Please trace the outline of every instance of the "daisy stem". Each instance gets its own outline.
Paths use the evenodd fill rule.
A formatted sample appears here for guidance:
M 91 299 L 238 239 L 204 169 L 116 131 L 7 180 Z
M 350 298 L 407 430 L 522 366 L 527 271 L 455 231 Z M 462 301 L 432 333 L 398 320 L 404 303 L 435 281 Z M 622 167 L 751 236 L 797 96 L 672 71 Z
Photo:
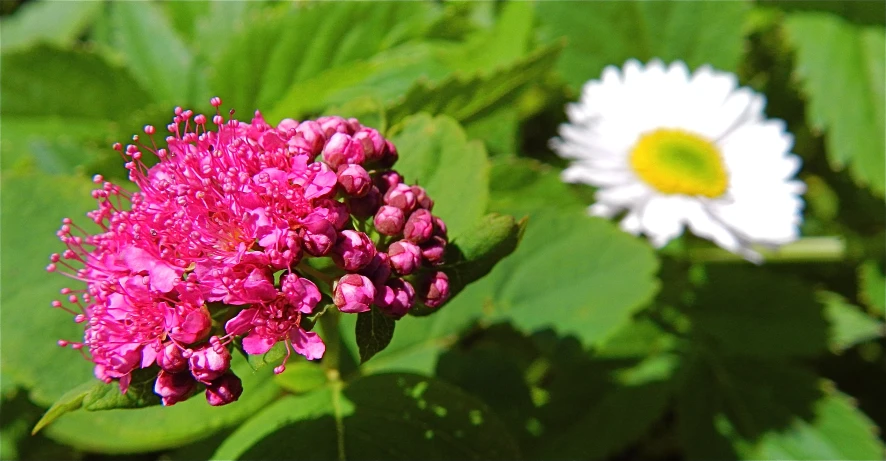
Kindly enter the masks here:
M 326 371 L 327 379 L 332 383 L 340 381 L 339 363 L 340 355 L 340 351 L 339 312 L 337 308 L 329 308 L 319 318 L 326 348 L 322 363 Z
M 844 259 L 846 255 L 846 243 L 841 237 L 806 237 L 781 247 L 775 251 L 757 247 L 753 248 L 762 255 L 765 262 L 769 263 L 778 262 L 816 262 L 839 261 Z M 716 247 L 706 248 L 689 248 L 687 257 L 694 262 L 733 262 L 746 261 L 743 257 Z

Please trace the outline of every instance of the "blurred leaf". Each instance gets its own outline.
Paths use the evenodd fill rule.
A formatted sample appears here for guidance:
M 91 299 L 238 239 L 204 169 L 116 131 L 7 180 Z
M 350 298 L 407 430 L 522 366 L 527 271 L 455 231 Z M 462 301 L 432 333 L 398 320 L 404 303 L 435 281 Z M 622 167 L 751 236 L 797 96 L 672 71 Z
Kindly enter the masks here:
M 355 336 L 359 351 L 360 362 L 364 363 L 388 346 L 393 336 L 395 327 L 395 320 L 382 313 L 377 307 L 373 306 L 371 310 L 367 312 L 358 313 L 355 331 Z
M 860 24 L 876 24 L 883 25 L 886 21 L 886 3 L 876 0 L 859 0 L 851 1 L 833 0 L 829 1 L 825 0 L 757 0 L 760 5 L 769 6 L 771 5 L 790 12 L 799 11 L 819 11 L 832 13 L 850 21 Z
M 195 74 L 194 57 L 173 28 L 166 16 L 157 4 L 146 2 L 119 2 L 109 4 L 109 21 L 112 27 L 111 35 L 112 45 L 145 89 L 150 90 L 157 100 L 173 104 L 195 103 L 191 98 L 197 79 L 203 77 Z
M 436 8 L 429 3 L 409 2 L 391 2 L 375 4 L 356 2 L 320 2 L 298 6 L 284 14 L 264 14 L 255 19 L 252 24 L 234 37 L 225 51 L 213 65 L 215 72 L 211 80 L 212 89 L 222 95 L 227 104 L 248 113 L 258 108 L 269 110 L 275 106 L 280 107 L 274 113 L 285 112 L 289 116 L 299 116 L 285 103 L 288 93 L 290 99 L 316 99 L 316 95 L 309 92 L 295 94 L 290 87 L 333 67 L 368 58 L 382 51 L 421 35 L 436 13 Z
M 406 119 L 391 140 L 397 147 L 399 158 L 396 168 L 408 183 L 418 184 L 425 188 L 430 196 L 437 199 L 433 212 L 445 220 L 450 235 L 461 235 L 482 218 L 486 210 L 488 195 L 488 165 L 486 152 L 481 143 L 474 141 L 468 142 L 464 132 L 457 122 L 446 116 L 432 117 L 426 114 L 420 114 Z
M 60 348 L 56 344 L 58 339 L 74 339 L 83 337 L 83 325 L 74 323 L 71 315 L 50 307 L 51 301 L 59 297 L 59 289 L 72 285 L 71 280 L 59 274 L 50 274 L 45 271 L 49 255 L 64 248 L 55 235 L 64 217 L 69 217 L 82 226 L 90 221 L 83 216 L 97 205 L 90 195 L 93 185 L 87 179 L 62 176 L 3 174 L 2 179 L 2 202 L 0 209 L 0 240 L 3 250 L 0 256 L 3 289 L 0 295 L 2 356 L 0 356 L 4 377 L 10 376 L 30 392 L 30 396 L 34 402 L 47 407 L 68 391 L 72 383 L 84 382 L 93 378 L 91 363 L 82 359 L 79 352 Z
M 47 428 L 45 432 L 50 438 L 81 450 L 115 454 L 157 451 L 180 446 L 209 437 L 221 430 L 236 426 L 279 397 L 281 389 L 276 385 L 270 367 L 254 373 L 240 356 L 235 354 L 232 363 L 232 369 L 242 380 L 244 391 L 239 400 L 222 407 L 211 407 L 200 394 L 170 407 L 154 406 L 145 408 L 88 412 L 76 412 L 66 415 Z
M 68 47 L 74 44 L 78 37 L 97 15 L 103 6 L 103 2 L 77 1 L 60 2 L 47 0 L 31 2 L 22 6 L 14 15 L 4 17 L 0 22 L 0 50 L 6 52 L 15 49 L 22 49 L 40 43 L 52 44 L 62 47 Z
M 643 242 L 619 230 L 610 222 L 576 213 L 569 213 L 547 210 L 534 213 L 517 251 L 494 268 L 490 275 L 466 289 L 464 294 L 450 302 L 450 309 L 453 304 L 471 303 L 475 309 L 482 307 L 489 321 L 508 319 L 524 331 L 537 331 L 544 328 L 553 328 L 561 334 L 574 334 L 589 346 L 604 340 L 638 308 L 651 300 L 658 288 L 655 276 L 658 264 L 650 247 Z
M 523 158 L 498 158 L 493 160 L 490 175 L 491 198 L 489 210 L 519 216 L 528 215 L 548 209 L 574 212 L 585 209 L 586 204 L 570 191 L 569 186 L 560 180 L 559 171 L 535 160 Z
M 485 144 L 490 156 L 501 155 L 512 155 L 517 153 L 520 140 L 519 128 L 520 122 L 520 114 L 514 105 L 503 105 L 499 104 L 489 112 L 482 114 L 466 123 L 465 128 L 468 138 L 482 140 Z
M 743 47 L 742 25 L 744 15 L 749 8 L 749 2 L 650 2 L 630 1 L 608 2 L 559 2 L 550 1 L 537 3 L 537 14 L 540 24 L 539 30 L 542 38 L 549 41 L 565 36 L 569 41 L 556 68 L 573 90 L 577 91 L 587 80 L 598 78 L 606 65 L 621 66 L 627 59 L 634 58 L 644 62 L 656 57 L 665 61 L 684 60 L 691 70 L 705 63 L 726 71 L 734 71 L 739 63 Z
M 826 322 L 823 307 L 806 284 L 794 277 L 773 273 L 759 268 L 710 266 L 708 270 L 707 282 L 697 294 L 696 301 L 684 310 L 692 324 L 692 335 L 698 341 L 725 354 L 766 358 L 801 356 L 813 356 L 825 351 L 828 343 Z
M 868 260 L 858 267 L 858 271 L 859 283 L 860 287 L 859 298 L 874 312 L 878 313 L 882 316 L 886 307 L 886 275 L 884 275 L 876 261 Z
M 295 393 L 305 393 L 321 387 L 327 383 L 327 378 L 324 369 L 319 363 L 305 360 L 293 360 L 287 364 L 284 372 L 274 376 L 274 380 L 279 386 L 288 391 Z
M 788 16 L 785 24 L 789 38 L 797 50 L 796 70 L 808 98 L 807 117 L 809 124 L 816 129 L 826 131 L 827 152 L 830 165 L 838 170 L 848 166 L 849 172 L 858 185 L 867 187 L 881 198 L 886 190 L 886 141 L 882 135 L 885 119 L 886 89 L 882 84 L 886 76 L 886 35 L 881 27 L 860 27 L 854 26 L 833 15 L 821 13 L 795 13 Z
M 343 389 L 334 386 L 316 391 L 301 397 L 285 397 L 260 413 L 237 430 L 213 455 L 213 459 L 465 459 L 515 459 L 519 457 L 516 445 L 502 424 L 481 402 L 452 386 L 430 378 L 405 374 L 388 374 L 360 378 Z M 293 438 L 311 440 L 310 447 L 293 450 L 291 444 Z
M 849 303 L 840 295 L 830 292 L 820 292 L 819 296 L 825 305 L 825 313 L 830 324 L 830 348 L 835 351 L 840 352 L 859 343 L 883 336 L 884 332 L 884 323 L 864 313 L 860 308 Z
M 549 70 L 558 56 L 559 46 L 550 46 L 541 49 L 504 67 L 498 67 L 493 71 L 476 74 L 467 77 L 462 74 L 456 74 L 440 82 L 418 81 L 397 101 L 388 109 L 388 119 L 392 125 L 414 113 L 423 112 L 448 115 L 460 121 L 466 121 L 497 105 L 505 105 L 514 100 L 522 87 L 528 83 L 536 81 Z

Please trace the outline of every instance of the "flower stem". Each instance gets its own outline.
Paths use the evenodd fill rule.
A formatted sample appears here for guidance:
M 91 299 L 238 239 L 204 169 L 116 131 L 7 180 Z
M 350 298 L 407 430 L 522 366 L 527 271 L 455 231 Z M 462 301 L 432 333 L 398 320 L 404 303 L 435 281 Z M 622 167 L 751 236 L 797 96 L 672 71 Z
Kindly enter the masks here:
M 335 383 L 340 381 L 339 360 L 340 362 L 340 343 L 339 320 L 340 312 L 334 306 L 327 309 L 319 318 L 326 346 L 326 350 L 322 361 L 328 381 Z
M 841 237 L 806 237 L 781 247 L 777 250 L 768 250 L 761 248 L 753 248 L 762 255 L 765 262 L 814 262 L 837 261 L 843 260 L 846 255 L 846 243 Z M 744 261 L 743 257 L 719 248 L 710 247 L 706 248 L 689 248 L 687 257 L 694 262 L 733 262 Z

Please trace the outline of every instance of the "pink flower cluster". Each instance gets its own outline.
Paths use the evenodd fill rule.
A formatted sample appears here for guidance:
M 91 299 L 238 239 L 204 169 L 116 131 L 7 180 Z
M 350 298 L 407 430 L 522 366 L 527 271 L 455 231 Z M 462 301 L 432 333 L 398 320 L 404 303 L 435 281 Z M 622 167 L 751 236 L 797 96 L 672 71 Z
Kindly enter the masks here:
M 433 202 L 422 187 L 407 185 L 391 167 L 397 159 L 396 148 L 373 129 L 362 126 L 356 119 L 325 117 L 301 123 L 287 118 L 272 128 L 257 111 L 251 123 L 224 119 L 218 112 L 221 100 L 212 98 L 217 113 L 211 119 L 177 107 L 165 148 L 156 147 L 153 126 L 146 126 L 150 147 L 134 138 L 134 145 L 116 145 L 138 190 L 133 193 L 96 176 L 98 209 L 87 214 L 100 230 L 92 234 L 66 218 L 57 234 L 68 249 L 52 256 L 47 271 L 58 271 L 87 285 L 83 290 L 62 289 L 70 306 L 55 300 L 52 306 L 70 311 L 86 328 L 83 342 L 58 341 L 60 345 L 88 352 L 98 378 L 109 383 L 116 379 L 125 393 L 135 370 L 146 368 L 158 371 L 154 389 L 165 405 L 176 404 L 203 387 L 210 405 L 223 405 L 237 400 L 242 392 L 241 380 L 230 370 L 231 348 L 238 344 L 247 354 L 263 354 L 282 341 L 287 357 L 274 371 L 282 373 L 292 350 L 310 360 L 323 358 L 325 342 L 311 329 L 312 319 L 330 299 L 317 286 L 327 284 L 334 304 L 342 313 L 368 312 L 373 305 L 396 319 L 408 313 L 417 299 L 433 309 L 449 298 L 447 275 L 433 268 L 441 264 L 447 239 L 444 221 L 432 215 Z M 335 265 L 311 264 L 310 258 L 331 258 Z M 154 154 L 153 167 L 145 163 L 142 151 Z

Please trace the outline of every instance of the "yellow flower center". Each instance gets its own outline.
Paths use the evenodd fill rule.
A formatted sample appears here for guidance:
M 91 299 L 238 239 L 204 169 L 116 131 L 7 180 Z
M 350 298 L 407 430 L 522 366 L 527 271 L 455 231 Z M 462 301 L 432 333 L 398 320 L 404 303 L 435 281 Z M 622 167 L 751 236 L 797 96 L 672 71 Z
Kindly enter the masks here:
M 665 194 L 679 194 L 715 198 L 724 194 L 728 184 L 728 177 L 719 150 L 714 143 L 698 135 L 678 129 L 659 129 L 642 135 L 630 154 L 631 165 L 640 178 L 655 189 Z

